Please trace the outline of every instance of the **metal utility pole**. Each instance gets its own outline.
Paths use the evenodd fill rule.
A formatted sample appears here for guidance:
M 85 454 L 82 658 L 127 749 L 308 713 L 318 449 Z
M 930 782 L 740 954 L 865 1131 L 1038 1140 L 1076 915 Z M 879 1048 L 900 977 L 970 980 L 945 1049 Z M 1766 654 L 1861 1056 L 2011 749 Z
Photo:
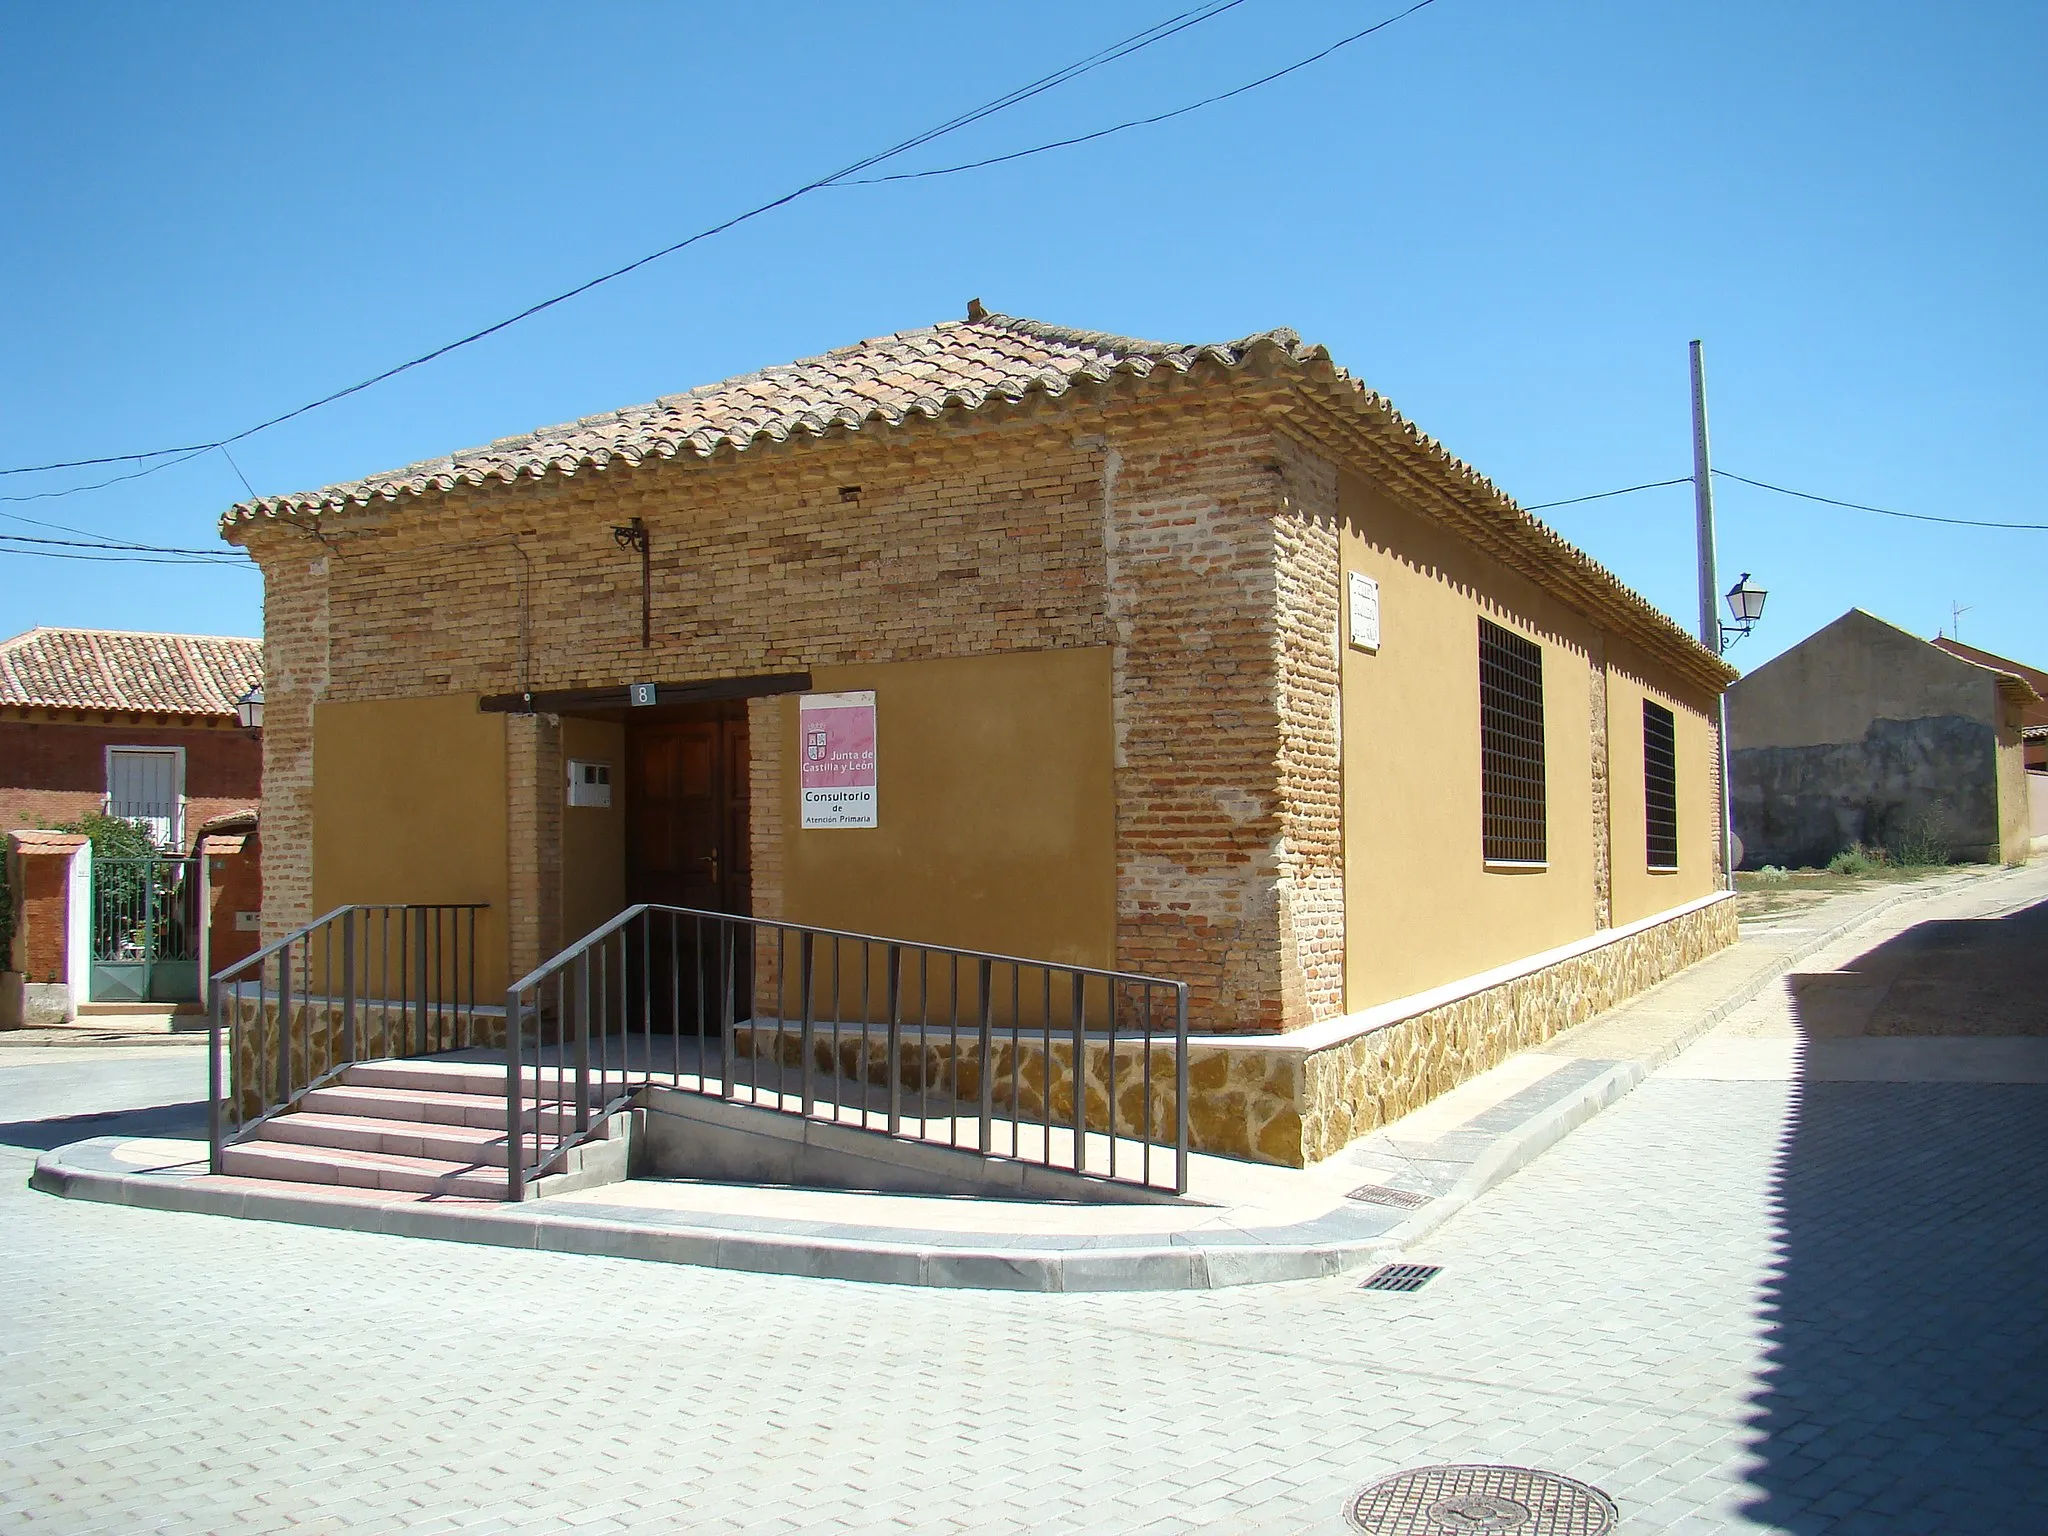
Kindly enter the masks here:
M 1718 591 L 1715 529 L 1702 341 L 1696 339 L 1690 343 L 1690 360 L 1697 545 L 1700 642 L 1717 656 L 1724 653 L 1723 632 L 1717 609 Z M 1718 766 L 1720 789 L 1720 846 L 1727 889 L 1735 889 L 1731 793 L 1727 739 L 1727 712 L 1724 694 L 1718 701 Z
M 1690 353 L 1693 447 L 1698 563 L 1699 635 L 1701 643 L 1718 656 L 1723 651 L 1717 605 L 1717 560 L 1702 342 L 1696 339 L 1690 343 Z

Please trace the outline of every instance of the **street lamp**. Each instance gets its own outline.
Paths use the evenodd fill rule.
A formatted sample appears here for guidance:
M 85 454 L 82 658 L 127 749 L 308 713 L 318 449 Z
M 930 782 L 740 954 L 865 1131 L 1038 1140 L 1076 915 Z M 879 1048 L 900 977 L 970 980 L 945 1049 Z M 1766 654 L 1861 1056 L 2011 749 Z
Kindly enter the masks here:
M 240 725 L 246 730 L 260 730 L 263 724 L 264 704 L 264 693 L 262 684 L 258 682 L 236 700 L 235 709 Z
M 1735 640 L 1749 635 L 1762 615 L 1767 595 L 1766 589 L 1751 585 L 1750 573 L 1744 571 L 1735 586 L 1726 593 L 1727 604 L 1736 621 L 1734 625 L 1720 626 L 1723 651 Z

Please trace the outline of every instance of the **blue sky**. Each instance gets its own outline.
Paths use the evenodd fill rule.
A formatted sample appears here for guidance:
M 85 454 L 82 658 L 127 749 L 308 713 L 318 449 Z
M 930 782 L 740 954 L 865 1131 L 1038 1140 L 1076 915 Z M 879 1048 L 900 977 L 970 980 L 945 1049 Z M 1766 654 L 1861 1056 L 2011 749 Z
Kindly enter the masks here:
M 1279 324 L 1298 328 L 1525 503 L 1688 474 L 1687 340 L 1706 340 L 1718 466 L 1842 499 L 1950 516 L 2047 523 L 2048 6 L 1440 1 L 1278 85 L 1163 126 L 969 175 L 819 193 L 430 366 L 238 445 L 234 458 L 259 492 L 301 490 L 961 313 L 971 296 L 1007 312 L 1168 340 L 1226 339 Z M 1016 6 L 352 5 L 0 5 L 0 328 L 0 466 L 208 441 L 377 371 L 834 168 L 1174 13 L 1194 0 Z M 2048 534 L 1910 523 L 1721 486 L 1722 585 L 1746 568 L 1772 593 L 1764 627 L 1730 657 L 1752 667 L 1855 604 L 1929 636 L 1962 604 L 1962 639 L 2048 662 Z M 1212 22 L 909 157 L 906 168 L 955 163 L 1173 107 L 1295 59 L 1403 6 L 1248 0 Z M 42 623 L 259 633 L 260 581 L 240 569 L 82 563 L 0 554 L 0 634 Z M 125 540 L 200 546 L 243 485 L 219 452 L 138 480 L 64 498 L 0 503 L 4 512 Z M 1691 493 L 1680 486 L 1543 514 L 1690 628 L 1694 616 Z M 106 478 L 121 468 L 0 478 L 0 495 L 22 496 Z M 0 531 L 70 537 L 0 518 Z

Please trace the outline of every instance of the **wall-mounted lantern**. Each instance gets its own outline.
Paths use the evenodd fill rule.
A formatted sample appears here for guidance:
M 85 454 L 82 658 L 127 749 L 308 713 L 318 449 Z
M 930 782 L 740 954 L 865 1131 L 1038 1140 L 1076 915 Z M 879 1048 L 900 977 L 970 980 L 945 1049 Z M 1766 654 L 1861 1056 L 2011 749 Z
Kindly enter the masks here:
M 260 730 L 263 724 L 264 704 L 263 685 L 259 681 L 235 701 L 235 708 L 239 724 L 246 730 Z
M 1722 626 L 1722 646 L 1724 650 L 1737 639 L 1748 636 L 1762 615 L 1768 590 L 1752 585 L 1749 572 L 1743 572 L 1736 585 L 1726 593 L 1726 601 L 1736 624 Z

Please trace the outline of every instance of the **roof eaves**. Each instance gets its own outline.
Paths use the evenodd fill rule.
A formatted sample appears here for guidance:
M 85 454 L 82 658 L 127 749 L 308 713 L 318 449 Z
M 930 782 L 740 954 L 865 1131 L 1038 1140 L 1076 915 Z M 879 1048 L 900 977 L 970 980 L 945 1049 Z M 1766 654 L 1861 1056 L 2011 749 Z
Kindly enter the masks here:
M 684 433 L 659 431 L 652 417 L 718 393 L 742 394 L 779 376 L 792 379 L 807 367 L 857 354 L 877 342 L 866 342 L 630 407 L 495 441 L 488 445 L 306 492 L 250 499 L 233 505 L 221 519 L 220 532 L 231 540 L 238 528 L 263 520 L 281 520 L 437 492 L 608 469 L 615 460 L 632 465 L 687 456 L 706 459 L 806 437 L 816 439 L 878 427 L 896 429 L 918 419 L 938 420 L 955 411 L 973 414 L 993 406 L 1023 406 L 1037 397 L 1057 399 L 1081 382 L 1105 384 L 1122 375 L 1142 380 L 1164 366 L 1183 376 L 1209 363 L 1229 372 L 1281 358 L 1298 363 L 1328 358 L 1320 346 L 1305 347 L 1292 329 L 1276 328 L 1227 343 L 1169 344 L 1061 327 L 1029 319 L 990 314 L 984 320 L 902 332 L 876 341 L 920 339 L 972 324 L 1008 337 L 1020 336 L 1081 351 L 1080 358 L 1024 364 L 1010 377 L 984 387 L 946 383 L 938 393 L 918 394 L 905 403 L 836 401 L 747 425 L 703 426 Z M 577 445 L 570 441 L 579 429 L 619 428 L 611 442 Z M 512 461 L 483 467 L 469 461 L 493 451 Z
M 1412 491 L 1420 491 L 1453 515 L 1457 525 L 1476 536 L 1482 546 L 1546 586 L 1564 587 L 1574 599 L 1617 624 L 1619 629 L 1716 690 L 1725 689 L 1741 674 L 1604 566 L 1523 509 L 1500 487 L 1403 416 L 1391 401 L 1331 362 L 1323 349 L 1315 348 L 1302 367 L 1333 415 L 1350 418 Z

